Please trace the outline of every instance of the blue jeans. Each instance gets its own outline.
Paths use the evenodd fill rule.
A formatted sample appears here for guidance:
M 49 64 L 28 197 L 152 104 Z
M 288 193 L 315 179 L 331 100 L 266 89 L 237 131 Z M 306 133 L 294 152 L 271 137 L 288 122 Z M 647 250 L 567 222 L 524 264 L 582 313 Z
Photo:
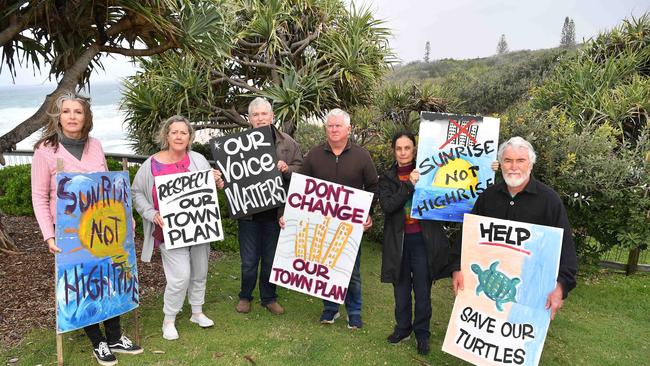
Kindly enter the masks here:
M 253 300 L 252 293 L 256 286 L 258 271 L 258 267 L 261 260 L 261 268 L 259 276 L 259 288 L 261 303 L 263 306 L 277 301 L 276 286 L 269 282 L 271 271 L 280 230 L 277 220 L 238 220 L 238 235 L 240 247 L 241 265 L 241 289 L 239 295 L 239 299 Z
M 360 266 L 361 248 L 359 245 L 359 248 L 353 269 L 345 300 L 345 305 L 348 315 L 361 315 L 362 298 L 361 283 Z M 323 300 L 324 306 L 324 310 L 338 311 L 339 307 L 339 304 L 325 300 Z
M 399 281 L 394 286 L 395 308 L 396 330 L 402 334 L 409 334 L 412 330 L 418 339 L 428 339 L 430 335 L 429 329 L 432 312 L 430 295 L 432 283 L 428 272 L 427 257 L 424 240 L 421 233 L 405 234 L 404 238 L 402 258 Z M 412 292 L 415 296 L 415 308 L 413 320 Z

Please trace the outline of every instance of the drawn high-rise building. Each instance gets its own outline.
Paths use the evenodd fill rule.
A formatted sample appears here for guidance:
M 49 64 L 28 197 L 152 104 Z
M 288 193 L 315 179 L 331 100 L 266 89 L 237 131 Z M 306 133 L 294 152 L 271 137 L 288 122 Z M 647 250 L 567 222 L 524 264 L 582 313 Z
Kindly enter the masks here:
M 448 140 L 457 134 L 459 129 L 457 124 L 464 128 L 469 123 L 473 120 L 461 120 L 454 123 L 450 121 L 448 124 L 447 140 Z M 451 144 L 458 145 L 466 146 L 470 145 L 471 141 L 466 133 L 460 133 L 450 142 Z M 478 125 L 475 121 L 469 128 L 469 135 L 475 139 L 476 139 L 478 131 Z
M 310 250 L 309 260 L 313 262 L 318 262 L 320 258 L 323 248 L 325 238 L 328 230 L 329 224 L 331 218 L 327 217 L 323 222 L 316 225 L 314 229 L 314 233 L 311 245 Z
M 307 241 L 308 237 L 309 229 L 309 220 L 301 220 L 299 223 L 297 233 L 295 239 L 295 247 L 294 251 L 297 258 L 307 259 L 306 254 Z
M 338 227 L 335 234 L 328 247 L 327 251 L 321 260 L 321 264 L 323 264 L 330 268 L 335 267 L 336 263 L 342 252 L 344 247 L 348 240 L 352 232 L 353 228 L 352 224 L 341 222 Z

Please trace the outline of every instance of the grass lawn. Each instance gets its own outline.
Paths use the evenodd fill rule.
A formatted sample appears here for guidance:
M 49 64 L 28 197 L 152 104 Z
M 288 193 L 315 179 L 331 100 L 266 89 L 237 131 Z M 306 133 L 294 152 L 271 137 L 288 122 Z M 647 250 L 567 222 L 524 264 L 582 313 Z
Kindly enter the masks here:
M 432 292 L 433 308 L 431 354 L 425 357 L 417 355 L 414 338 L 397 346 L 388 345 L 385 338 L 393 330 L 393 286 L 379 282 L 380 260 L 380 246 L 364 241 L 361 266 L 363 283 L 363 330 L 352 331 L 346 328 L 345 315 L 330 327 L 317 323 L 323 306 L 321 300 L 279 288 L 280 303 L 287 309 L 285 315 L 275 317 L 257 304 L 249 314 L 239 314 L 234 311 L 239 289 L 239 258 L 237 253 L 230 253 L 211 267 L 204 311 L 217 323 L 212 329 L 202 329 L 189 322 L 189 307 L 179 316 L 176 323 L 181 339 L 172 342 L 162 339 L 160 327 L 162 322 L 162 296 L 141 306 L 142 345 L 146 352 L 140 356 L 118 355 L 120 365 L 310 365 L 314 364 L 331 365 L 462 365 L 466 363 L 440 351 L 452 305 L 452 295 L 448 279 L 435 283 Z M 578 288 L 574 290 L 550 328 L 541 360 L 541 365 L 635 365 L 650 364 L 650 275 L 638 274 L 628 278 L 618 272 L 600 271 L 579 279 Z M 0 352 L 2 363 L 18 357 L 17 365 L 56 364 L 54 331 L 35 330 L 16 348 Z M 66 365 L 93 365 L 91 348 L 83 330 L 64 334 L 64 352 Z M 131 316 L 126 315 L 122 322 L 127 334 L 133 335 Z

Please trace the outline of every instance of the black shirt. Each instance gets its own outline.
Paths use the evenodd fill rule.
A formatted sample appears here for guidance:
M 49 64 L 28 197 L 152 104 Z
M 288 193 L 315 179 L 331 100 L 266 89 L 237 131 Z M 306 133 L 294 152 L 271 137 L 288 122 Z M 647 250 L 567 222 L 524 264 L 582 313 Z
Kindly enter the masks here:
M 561 200 L 555 191 L 531 176 L 530 180 L 523 190 L 513 197 L 509 193 L 506 183 L 502 182 L 488 187 L 477 199 L 471 213 L 483 216 L 548 226 L 564 229 L 558 276 L 557 280 L 562 286 L 564 299 L 576 285 L 577 259 L 575 247 L 566 211 Z M 460 269 L 460 263 L 461 243 L 457 243 L 453 252 L 454 260 L 454 270 Z

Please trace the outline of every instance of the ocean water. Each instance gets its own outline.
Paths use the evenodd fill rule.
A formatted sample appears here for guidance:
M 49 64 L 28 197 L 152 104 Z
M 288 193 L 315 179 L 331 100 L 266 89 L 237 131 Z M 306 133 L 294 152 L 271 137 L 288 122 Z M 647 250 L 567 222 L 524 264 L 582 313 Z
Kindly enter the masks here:
M 103 83 L 92 83 L 90 90 L 81 91 L 83 95 L 90 96 L 93 115 L 94 126 L 90 136 L 100 139 L 106 152 L 132 154 L 132 142 L 127 140 L 124 123 L 125 113 L 119 109 L 119 105 L 121 97 L 121 86 L 119 82 L 105 82 Z M 0 85 L 0 137 L 36 112 L 47 95 L 55 89 L 55 85 L 24 86 L 8 85 Z M 32 150 L 34 144 L 41 135 L 40 130 L 16 145 L 19 150 Z

